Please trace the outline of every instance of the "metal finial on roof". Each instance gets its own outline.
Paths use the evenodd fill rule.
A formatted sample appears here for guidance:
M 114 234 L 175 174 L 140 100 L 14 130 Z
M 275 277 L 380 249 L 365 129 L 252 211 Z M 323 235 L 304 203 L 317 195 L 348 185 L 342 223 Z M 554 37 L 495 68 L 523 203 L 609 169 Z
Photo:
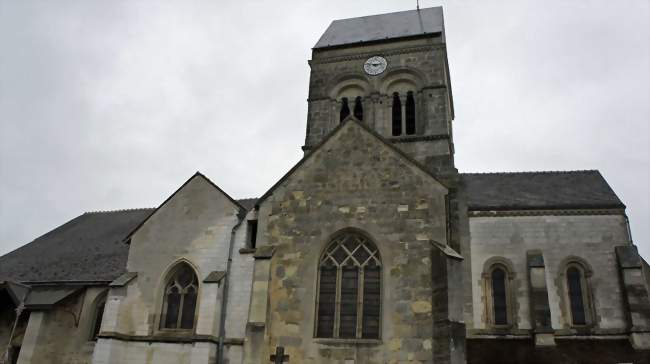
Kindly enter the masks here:
M 419 0 L 416 0 L 416 10 L 419 11 L 420 9 L 419 4 Z

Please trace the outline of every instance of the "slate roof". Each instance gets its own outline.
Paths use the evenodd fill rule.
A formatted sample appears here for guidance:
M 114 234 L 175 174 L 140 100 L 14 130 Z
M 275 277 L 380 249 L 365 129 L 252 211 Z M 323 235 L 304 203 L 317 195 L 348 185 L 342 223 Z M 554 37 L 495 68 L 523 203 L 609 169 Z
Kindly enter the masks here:
M 469 210 L 520 210 L 543 209 L 573 209 L 626 208 L 600 173 L 594 169 L 585 171 L 529 172 L 495 173 L 464 173 L 460 175 L 467 193 Z
M 333 21 L 314 47 L 314 49 L 384 40 L 417 36 L 440 33 L 444 32 L 443 11 L 441 6 L 416 10 L 412 10 L 369 16 L 338 20 Z
M 154 210 L 152 209 L 127 210 L 85 213 L 79 216 L 25 245 L 5 255 L 0 258 L 0 278 L 24 282 L 45 281 L 111 281 L 124 273 L 128 254 L 128 246 L 121 241 L 125 235 Z
M 95 212 L 85 213 L 62 225 L 29 243 L 5 255 L 0 257 L 0 281 L 7 280 L 22 282 L 111 282 L 126 272 L 126 264 L 129 246 L 122 241 L 126 236 L 156 209 L 150 208 L 141 209 Z M 253 208 L 257 198 L 237 200 L 247 211 Z

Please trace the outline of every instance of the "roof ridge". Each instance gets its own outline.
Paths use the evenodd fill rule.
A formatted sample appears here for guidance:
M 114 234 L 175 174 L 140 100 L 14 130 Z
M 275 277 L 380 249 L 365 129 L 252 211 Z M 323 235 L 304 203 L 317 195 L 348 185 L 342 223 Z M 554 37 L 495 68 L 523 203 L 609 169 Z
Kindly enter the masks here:
M 92 214 L 110 213 L 121 212 L 128 212 L 141 211 L 152 210 L 156 208 L 150 207 L 143 207 L 141 208 L 129 208 L 121 209 L 109 210 L 105 210 L 87 211 L 83 213 L 83 215 Z
M 584 170 L 562 170 L 548 171 L 550 170 L 542 171 L 515 171 L 493 172 L 461 172 L 460 175 L 499 175 L 522 174 L 570 174 L 585 173 L 589 173 L 600 172 L 596 169 L 586 169 Z

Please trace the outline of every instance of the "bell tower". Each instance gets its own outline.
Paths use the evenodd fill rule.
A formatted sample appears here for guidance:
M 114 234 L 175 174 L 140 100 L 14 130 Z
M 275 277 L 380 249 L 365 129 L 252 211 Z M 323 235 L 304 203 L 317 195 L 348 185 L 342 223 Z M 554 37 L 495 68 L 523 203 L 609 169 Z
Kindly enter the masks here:
M 312 50 L 306 139 L 303 149 L 307 152 L 321 141 L 348 116 L 354 116 L 384 138 L 392 143 L 433 172 L 444 174 L 455 173 L 452 122 L 454 115 L 446 48 L 442 7 L 430 8 L 333 21 Z

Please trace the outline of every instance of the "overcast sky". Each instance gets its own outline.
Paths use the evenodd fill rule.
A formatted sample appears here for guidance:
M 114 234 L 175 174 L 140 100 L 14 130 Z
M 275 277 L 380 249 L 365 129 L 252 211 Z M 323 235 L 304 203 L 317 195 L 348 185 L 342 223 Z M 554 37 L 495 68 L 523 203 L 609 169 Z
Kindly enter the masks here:
M 258 197 L 303 156 L 310 50 L 332 20 L 415 8 L 415 0 L 243 1 L 226 0 L 168 1 L 59 1 L 0 0 L 0 256 L 86 211 L 157 206 L 198 169 L 235 198 Z M 649 176 L 650 30 L 649 1 L 462 1 L 443 2 L 456 118 L 454 123 L 457 168 L 463 172 L 599 169 L 627 206 L 635 242 L 646 258 L 650 258 Z M 440 1 L 421 0 L 422 7 L 442 5 Z

